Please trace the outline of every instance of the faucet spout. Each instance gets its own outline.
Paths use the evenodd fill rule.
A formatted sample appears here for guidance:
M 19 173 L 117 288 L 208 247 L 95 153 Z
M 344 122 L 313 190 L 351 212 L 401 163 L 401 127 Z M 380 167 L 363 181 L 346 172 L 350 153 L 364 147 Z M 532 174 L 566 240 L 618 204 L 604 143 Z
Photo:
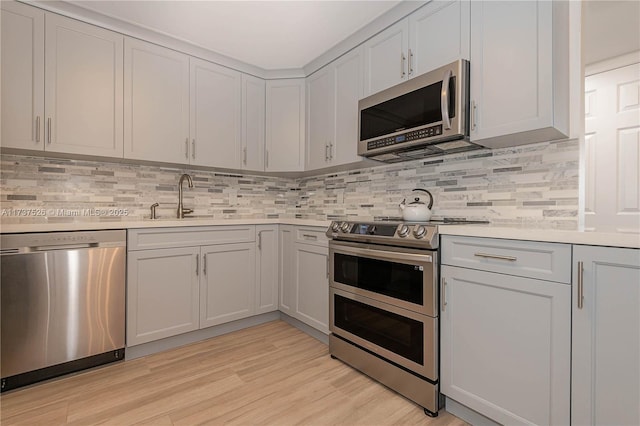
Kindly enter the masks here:
M 193 209 L 187 209 L 183 207 L 183 182 L 186 178 L 189 188 L 193 188 L 193 182 L 191 176 L 188 174 L 182 174 L 179 180 L 178 188 L 179 192 L 179 198 L 177 210 L 177 218 L 181 219 L 185 217 L 185 215 L 193 212 Z

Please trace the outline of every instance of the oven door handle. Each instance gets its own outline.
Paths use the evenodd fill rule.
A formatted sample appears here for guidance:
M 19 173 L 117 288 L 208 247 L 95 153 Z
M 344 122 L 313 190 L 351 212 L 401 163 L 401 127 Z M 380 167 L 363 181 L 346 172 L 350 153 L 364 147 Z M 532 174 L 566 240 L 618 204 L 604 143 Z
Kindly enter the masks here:
M 398 252 L 382 250 L 376 250 L 346 246 L 341 246 L 333 245 L 329 248 L 333 250 L 333 253 L 339 253 L 377 259 L 396 261 L 400 263 L 405 263 L 420 262 L 433 263 L 433 255 Z

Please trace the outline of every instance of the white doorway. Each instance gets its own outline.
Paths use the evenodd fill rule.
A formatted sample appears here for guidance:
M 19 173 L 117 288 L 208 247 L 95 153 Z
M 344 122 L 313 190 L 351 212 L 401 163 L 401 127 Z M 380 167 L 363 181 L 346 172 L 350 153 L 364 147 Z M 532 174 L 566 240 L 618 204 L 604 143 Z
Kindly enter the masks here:
M 640 64 L 636 59 L 639 55 L 635 54 L 608 61 L 605 68 L 602 63 L 595 67 L 587 67 L 585 81 L 585 135 L 584 154 L 585 186 L 585 229 L 590 230 L 640 233 Z

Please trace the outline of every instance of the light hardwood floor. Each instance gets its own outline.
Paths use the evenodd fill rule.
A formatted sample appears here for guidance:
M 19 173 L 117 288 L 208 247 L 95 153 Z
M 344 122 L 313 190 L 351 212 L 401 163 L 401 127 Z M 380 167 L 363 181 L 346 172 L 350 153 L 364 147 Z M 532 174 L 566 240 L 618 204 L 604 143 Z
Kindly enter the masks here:
M 139 424 L 160 425 L 231 424 L 246 425 L 407 425 L 458 426 L 466 423 L 443 410 L 436 419 L 428 418 L 420 407 L 337 360 L 330 359 L 327 346 L 282 321 L 274 321 L 176 349 L 134 360 L 122 362 L 3 394 L 0 398 L 0 423 L 4 426 L 16 424 L 41 425 L 71 424 L 76 425 L 98 424 L 119 425 Z

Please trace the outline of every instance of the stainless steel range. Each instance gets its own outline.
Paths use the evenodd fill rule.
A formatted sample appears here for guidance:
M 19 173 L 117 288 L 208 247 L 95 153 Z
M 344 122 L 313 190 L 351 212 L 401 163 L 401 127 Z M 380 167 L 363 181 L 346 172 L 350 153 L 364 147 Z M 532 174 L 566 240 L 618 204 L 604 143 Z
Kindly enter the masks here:
M 439 345 L 438 226 L 451 222 L 408 223 L 404 222 L 345 222 L 333 222 L 328 230 L 330 265 L 330 354 L 375 379 L 422 406 L 426 414 L 435 417 L 442 406 L 442 399 L 439 392 Z

